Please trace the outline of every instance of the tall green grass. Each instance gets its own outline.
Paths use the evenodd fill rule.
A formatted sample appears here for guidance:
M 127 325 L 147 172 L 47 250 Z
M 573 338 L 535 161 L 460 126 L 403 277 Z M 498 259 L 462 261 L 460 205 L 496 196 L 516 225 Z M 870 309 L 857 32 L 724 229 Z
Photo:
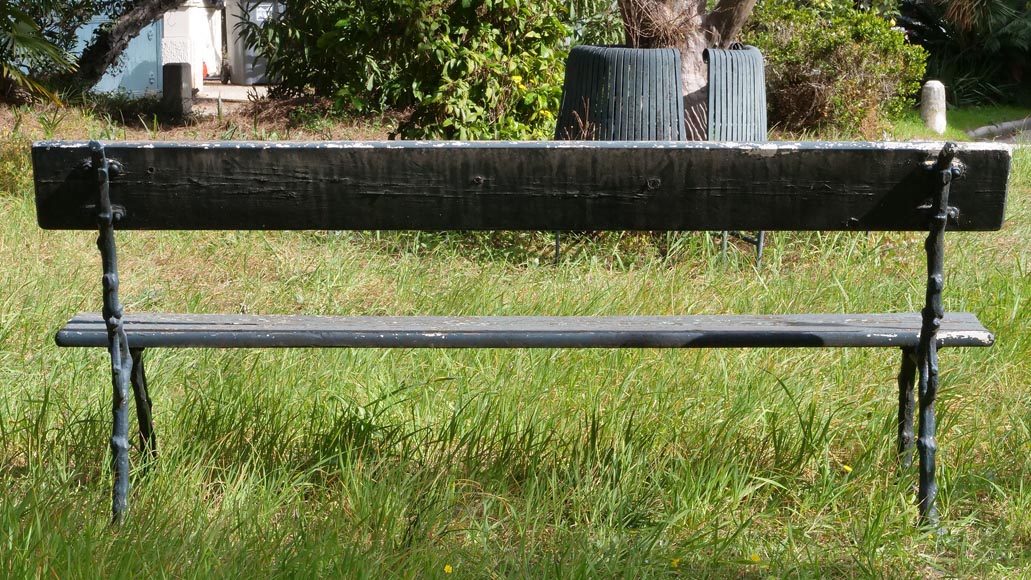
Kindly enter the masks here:
M 106 354 L 98 349 L 57 349 L 51 336 L 73 313 L 100 308 L 99 261 L 91 232 L 43 232 L 36 226 L 31 192 L 22 177 L 6 178 L 0 197 L 0 558 L 1 577 L 570 577 L 1023 577 L 1031 573 L 1031 336 L 1031 249 L 1031 152 L 1017 150 L 1007 224 L 1001 233 L 947 235 L 946 310 L 973 310 L 998 336 L 992 349 L 952 349 L 942 352 L 943 386 L 939 401 L 940 499 L 947 536 L 930 536 L 916 528 L 915 472 L 894 467 L 897 353 L 887 349 L 743 350 L 153 350 L 148 356 L 160 456 L 151 471 L 135 470 L 129 519 L 120 528 L 108 528 L 110 485 L 106 442 L 110 419 Z M 123 300 L 128 311 L 482 314 L 561 314 L 886 311 L 919 309 L 925 268 L 920 234 L 772 234 L 762 268 L 756 269 L 749 249 L 735 247 L 725 263 L 709 235 L 586 235 L 567 240 L 561 262 L 553 265 L 549 234 L 507 234 L 145 232 L 120 235 Z M 0 157 L 23 165 L 24 143 Z

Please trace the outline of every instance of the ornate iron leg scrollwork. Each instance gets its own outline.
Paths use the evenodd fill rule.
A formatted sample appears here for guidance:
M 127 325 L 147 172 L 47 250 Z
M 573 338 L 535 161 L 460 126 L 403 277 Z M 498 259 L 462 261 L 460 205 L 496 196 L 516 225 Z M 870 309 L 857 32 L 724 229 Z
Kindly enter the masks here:
M 933 167 L 935 187 L 931 208 L 930 231 L 925 243 L 927 258 L 928 277 L 925 306 L 922 311 L 922 323 L 920 341 L 917 352 L 917 366 L 919 373 L 919 430 L 917 442 L 920 464 L 918 500 L 922 525 L 937 528 L 939 518 L 935 500 L 939 489 L 935 478 L 936 464 L 936 422 L 934 405 L 939 385 L 939 375 L 937 334 L 944 316 L 942 293 L 944 282 L 944 234 L 951 208 L 947 205 L 952 178 L 962 176 L 961 165 L 954 162 L 956 146 L 949 142 L 943 149 Z
M 133 362 L 122 321 L 123 312 L 118 293 L 119 286 L 114 229 L 114 224 L 121 216 L 112 206 L 110 199 L 109 180 L 110 166 L 100 143 L 91 142 L 91 166 L 96 176 L 98 193 L 98 224 L 99 234 L 97 244 L 101 254 L 103 270 L 103 316 L 107 327 L 112 371 L 113 399 L 113 427 L 110 443 L 114 481 L 112 508 L 112 520 L 116 523 L 123 519 L 127 508 L 127 498 L 129 487 L 128 394 Z
M 156 436 L 153 429 L 152 412 L 152 402 L 149 396 L 143 362 L 143 348 L 131 348 L 132 365 L 131 382 L 133 390 L 139 431 L 139 440 L 141 453 L 146 461 L 147 467 L 157 456 Z
M 899 394 L 898 427 L 898 457 L 900 467 L 907 469 L 912 466 L 913 458 L 913 448 L 915 440 L 914 429 L 915 400 L 914 393 L 917 365 L 916 353 L 914 348 L 903 348 L 900 372 L 898 376 Z

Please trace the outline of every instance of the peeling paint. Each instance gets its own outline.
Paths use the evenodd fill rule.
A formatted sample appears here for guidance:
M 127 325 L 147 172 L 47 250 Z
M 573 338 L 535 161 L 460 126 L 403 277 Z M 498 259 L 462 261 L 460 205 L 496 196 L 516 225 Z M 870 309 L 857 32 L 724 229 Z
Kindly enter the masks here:
M 104 146 L 111 149 L 160 148 L 230 149 L 234 150 L 257 149 L 487 149 L 552 149 L 571 150 L 594 149 L 672 149 L 689 150 L 700 149 L 739 150 L 745 155 L 765 157 L 798 151 L 848 151 L 871 150 L 917 151 L 936 156 L 943 146 L 943 142 L 796 142 L 790 141 L 757 143 L 735 142 L 664 141 L 338 141 L 316 142 L 292 141 L 169 141 L 165 142 L 103 141 Z M 1014 145 L 994 142 L 959 143 L 957 150 L 960 155 L 965 151 L 997 151 L 1011 154 Z M 51 148 L 72 149 L 89 146 L 87 141 L 42 140 L 34 143 L 33 148 Z
M 970 341 L 968 340 L 978 341 L 987 346 L 994 344 L 995 336 L 989 332 L 943 332 L 939 331 L 939 340 L 946 336 L 947 338 L 959 341 Z

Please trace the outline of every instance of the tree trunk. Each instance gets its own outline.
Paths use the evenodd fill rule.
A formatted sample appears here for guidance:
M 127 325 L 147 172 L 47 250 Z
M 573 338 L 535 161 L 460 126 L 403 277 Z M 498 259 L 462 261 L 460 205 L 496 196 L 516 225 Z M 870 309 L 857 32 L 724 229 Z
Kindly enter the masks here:
M 695 140 L 707 139 L 707 112 L 708 70 L 702 53 L 707 47 L 728 48 L 747 20 L 757 0 L 720 0 L 712 11 L 705 13 L 706 0 L 618 0 L 624 24 L 627 46 L 643 48 L 679 48 L 681 52 L 685 115 L 689 138 Z
M 186 0 L 138 0 L 129 4 L 126 10 L 113 19 L 111 23 L 99 29 L 91 41 L 84 50 L 78 60 L 78 70 L 73 74 L 64 76 L 59 79 L 59 84 L 67 88 L 87 90 L 97 84 L 109 68 L 116 63 L 132 39 L 136 37 L 142 29 L 159 18 L 166 12 L 177 8 L 184 4 Z

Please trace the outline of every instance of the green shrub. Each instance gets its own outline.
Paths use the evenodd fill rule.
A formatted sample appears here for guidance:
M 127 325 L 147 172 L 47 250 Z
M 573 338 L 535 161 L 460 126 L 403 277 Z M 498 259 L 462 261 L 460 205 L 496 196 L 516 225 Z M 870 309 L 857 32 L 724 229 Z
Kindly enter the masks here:
M 361 112 L 406 111 L 406 117 L 397 131 L 404 138 L 459 138 L 463 139 L 538 138 L 550 136 L 561 95 L 564 47 L 571 33 L 564 0 L 385 0 L 372 4 L 358 0 L 321 0 L 291 5 L 281 18 L 269 21 L 264 28 L 249 27 L 245 34 L 270 60 L 269 73 L 281 83 L 280 92 L 332 95 L 339 106 Z
M 743 40 L 762 49 L 767 62 L 767 91 L 771 123 L 792 131 L 827 128 L 870 136 L 880 128 L 885 117 L 895 116 L 907 107 L 918 90 L 925 70 L 926 54 L 922 48 L 906 43 L 903 32 L 892 27 L 894 23 L 876 14 L 838 7 L 821 13 L 817 9 L 798 7 L 782 0 L 768 0 L 757 5 Z
M 49 40 L 32 15 L 19 7 L 20 2 L 4 0 L 0 2 L 0 101 L 15 101 L 24 100 L 21 92 L 44 97 L 56 102 L 58 98 L 45 81 L 40 71 L 63 72 L 72 70 L 74 66 L 69 53 Z
M 929 77 L 942 81 L 945 85 L 950 103 L 960 106 L 994 103 L 1031 104 L 1031 80 L 1027 74 L 1027 64 L 1031 55 L 1031 7 L 1026 0 L 949 0 L 902 0 L 899 5 L 900 16 L 899 21 L 911 41 L 924 47 L 929 53 L 927 69 Z

